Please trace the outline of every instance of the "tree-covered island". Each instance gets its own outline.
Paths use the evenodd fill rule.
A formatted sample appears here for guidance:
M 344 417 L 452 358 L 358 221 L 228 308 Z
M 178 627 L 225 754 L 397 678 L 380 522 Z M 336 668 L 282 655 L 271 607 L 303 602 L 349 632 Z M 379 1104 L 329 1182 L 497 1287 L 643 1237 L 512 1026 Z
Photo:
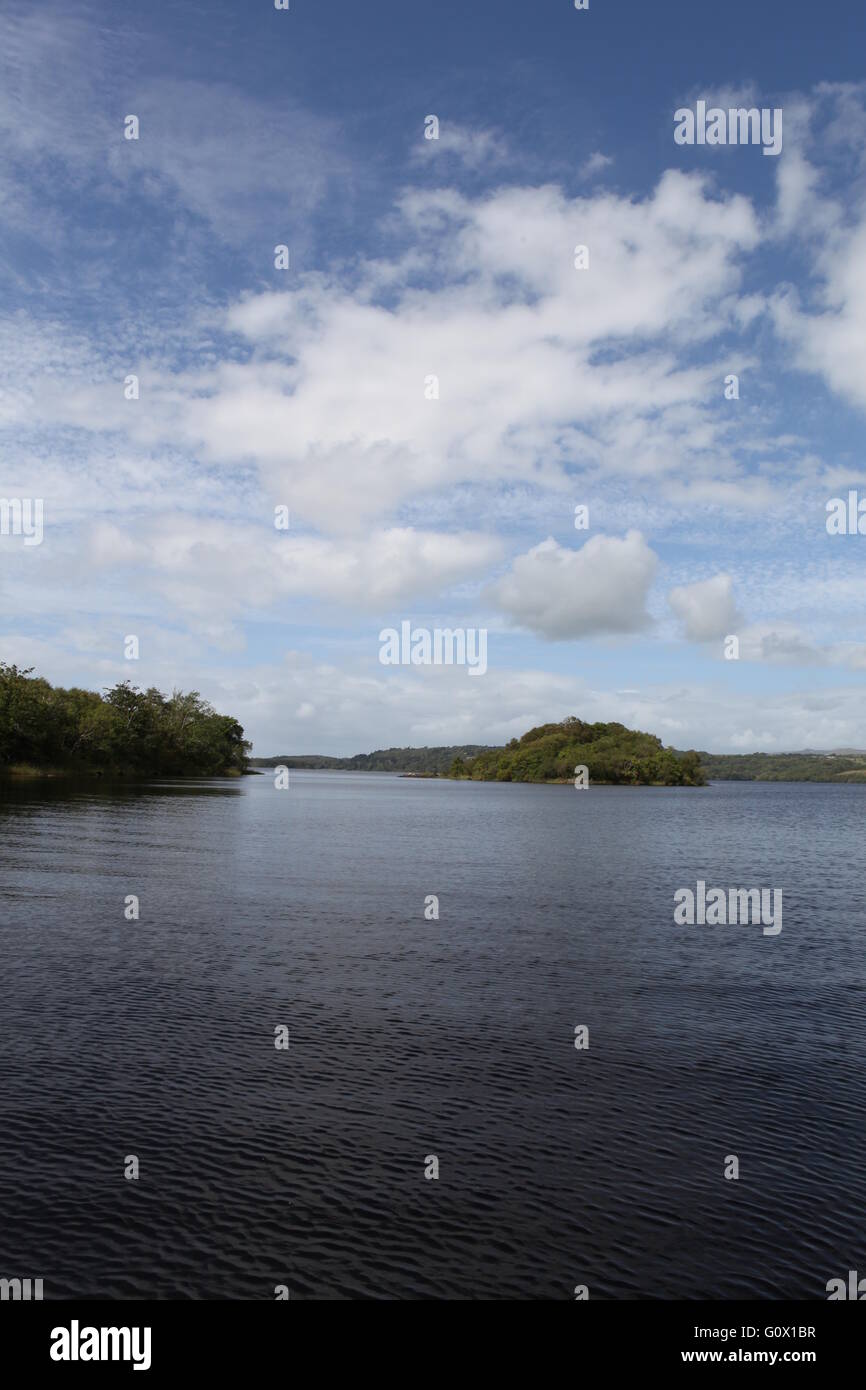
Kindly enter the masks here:
M 703 786 L 706 782 L 697 751 L 679 752 L 664 746 L 657 736 L 629 729 L 618 723 L 587 723 L 575 717 L 569 717 L 559 722 L 539 726 L 512 740 L 503 748 L 490 749 L 469 760 L 455 758 L 449 770 L 449 777 L 488 781 L 537 782 L 566 782 L 573 781 L 577 767 L 587 768 L 589 784 Z

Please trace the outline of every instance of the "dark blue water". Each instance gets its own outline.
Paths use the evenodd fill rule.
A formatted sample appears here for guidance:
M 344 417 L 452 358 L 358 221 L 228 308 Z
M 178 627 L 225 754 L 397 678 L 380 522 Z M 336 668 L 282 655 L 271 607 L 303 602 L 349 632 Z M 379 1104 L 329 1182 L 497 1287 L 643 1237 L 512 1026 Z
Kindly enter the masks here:
M 377 775 L 294 773 L 289 791 L 276 791 L 271 779 L 146 786 L 6 785 L 0 796 L 0 1277 L 43 1277 L 46 1296 L 272 1299 L 279 1283 L 295 1298 L 368 1297 L 559 1298 L 586 1284 L 591 1298 L 824 1297 L 827 1280 L 866 1266 L 862 1181 L 866 1166 L 866 896 L 860 859 L 866 787 L 795 784 L 719 784 L 707 789 L 593 789 L 415 781 Z M 700 878 L 712 885 L 783 889 L 783 932 L 766 938 L 759 926 L 675 927 L 672 895 Z M 426 895 L 439 895 L 440 920 L 424 920 Z M 140 921 L 123 918 L 128 894 L 140 897 Z M 290 1028 L 289 1051 L 274 1049 L 276 1026 Z M 589 1027 L 589 1050 L 574 1049 L 575 1026 Z M 738 1156 L 739 1180 L 724 1179 L 726 1156 Z M 124 1178 L 126 1156 L 139 1158 L 139 1179 Z M 424 1179 L 427 1156 L 439 1158 L 439 1179 Z

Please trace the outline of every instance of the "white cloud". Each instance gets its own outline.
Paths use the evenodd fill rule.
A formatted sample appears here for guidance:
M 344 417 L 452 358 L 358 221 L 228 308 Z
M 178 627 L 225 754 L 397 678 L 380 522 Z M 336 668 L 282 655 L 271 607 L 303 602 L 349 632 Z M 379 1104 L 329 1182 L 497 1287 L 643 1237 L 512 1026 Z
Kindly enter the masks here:
M 166 516 L 143 531 L 132 534 L 109 522 L 96 523 L 91 529 L 88 561 L 99 567 L 137 567 L 140 579 L 170 597 L 175 610 L 190 615 L 210 612 L 218 595 L 221 611 L 238 614 L 246 610 L 267 608 L 286 596 L 328 600 L 371 611 L 422 595 L 435 595 L 457 583 L 489 570 L 501 553 L 501 541 L 478 534 L 422 532 L 408 527 L 377 530 L 365 536 L 335 540 L 311 536 L 270 533 L 248 524 L 242 527 L 224 521 Z
M 656 570 L 657 558 L 638 531 L 630 531 L 624 539 L 595 535 L 578 550 L 563 548 L 551 537 L 516 559 L 507 575 L 491 588 L 490 595 L 512 622 L 550 640 L 567 640 L 599 634 L 636 632 L 647 626 L 646 598 Z
M 668 172 L 643 202 L 609 195 L 570 200 L 557 188 L 509 188 L 475 199 L 444 191 L 405 195 L 398 224 L 414 251 L 410 267 L 392 264 L 387 304 L 374 302 L 382 280 L 382 266 L 359 266 L 354 282 L 339 283 L 318 275 L 300 278 L 294 291 L 248 296 L 227 311 L 225 328 L 246 338 L 249 360 L 239 360 L 235 345 L 205 371 L 177 372 L 147 361 L 139 365 L 146 408 L 131 410 L 116 387 L 79 383 L 43 389 L 42 410 L 63 426 L 120 430 L 139 448 L 178 444 L 218 467 L 252 466 L 275 499 L 291 498 L 295 513 L 318 528 L 347 530 L 384 516 L 414 495 L 467 482 L 518 481 L 563 485 L 567 466 L 579 459 L 610 474 L 634 473 L 671 479 L 687 465 L 694 486 L 734 484 L 741 472 L 720 442 L 727 427 L 714 414 L 723 364 L 691 361 L 687 347 L 708 340 L 733 318 L 741 255 L 757 243 L 757 223 L 745 198 L 714 199 L 700 177 Z M 578 242 L 591 246 L 591 268 L 575 270 L 573 253 Z M 439 397 L 431 400 L 430 378 L 437 377 Z M 419 263 L 430 286 L 418 288 Z
M 797 238 L 808 259 L 804 289 L 788 284 L 771 297 L 770 306 L 776 331 L 794 352 L 795 366 L 821 375 L 833 391 L 863 409 L 866 404 L 866 197 L 863 192 L 864 146 L 866 139 L 866 84 L 820 84 L 810 96 L 795 100 L 785 115 L 787 144 L 790 132 L 796 143 L 779 162 L 776 220 L 777 233 Z M 841 169 L 844 179 L 832 179 Z
M 819 642 L 795 624 L 787 622 L 753 624 L 739 634 L 740 642 L 739 655 L 741 660 L 766 663 L 770 665 L 803 667 L 832 666 L 856 670 L 866 669 L 866 644 L 852 640 Z
M 599 151 L 595 151 L 589 156 L 580 167 L 580 173 L 583 178 L 589 178 L 600 172 L 614 163 L 613 156 L 609 156 Z
M 776 330 L 794 347 L 796 364 L 802 369 L 821 374 L 833 391 L 860 407 L 866 407 L 866 216 L 866 211 L 856 227 L 839 232 L 833 239 L 832 250 L 818 257 L 824 281 L 817 308 L 804 307 L 802 297 L 793 287 L 774 296 L 771 305 Z
M 700 582 L 675 588 L 668 595 L 669 604 L 684 626 L 685 634 L 690 641 L 703 642 L 722 637 L 735 631 L 739 619 L 733 594 L 733 583 L 730 575 L 722 573 Z
M 413 158 L 431 160 L 445 154 L 454 156 L 468 168 L 473 170 L 503 162 L 508 156 L 508 147 L 505 138 L 495 131 L 470 127 L 441 118 L 438 139 L 427 139 L 422 134 L 412 148 Z

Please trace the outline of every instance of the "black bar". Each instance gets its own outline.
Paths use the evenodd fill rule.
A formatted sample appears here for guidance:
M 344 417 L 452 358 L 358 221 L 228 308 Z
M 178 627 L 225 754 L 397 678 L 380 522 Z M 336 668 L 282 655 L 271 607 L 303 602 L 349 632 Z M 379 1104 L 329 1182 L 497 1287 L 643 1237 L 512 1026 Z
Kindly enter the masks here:
M 451 1377 L 465 1357 L 459 1346 L 484 1359 L 487 1373 L 501 1360 L 503 1372 L 521 1373 L 523 1365 L 535 1367 L 533 1378 L 563 1358 L 575 1376 L 594 1364 L 612 1374 L 635 1371 L 648 1378 L 678 1368 L 711 1364 L 775 1367 L 798 1363 L 825 1374 L 856 1365 L 866 1330 L 863 1313 L 835 1302 L 738 1301 L 734 1302 L 582 1301 L 567 1307 L 541 1303 L 515 1305 L 480 1302 L 389 1305 L 383 1301 L 345 1303 L 292 1299 L 280 1302 L 57 1302 L 5 1303 L 0 1308 L 2 1367 L 57 1377 L 134 1374 L 133 1357 L 143 1364 L 139 1376 L 143 1384 L 185 1372 L 216 1377 L 255 1371 L 256 1379 L 285 1370 L 318 1376 L 344 1358 L 354 1378 L 391 1364 L 402 1379 L 420 1377 L 427 1386 L 439 1363 Z M 55 1360 L 50 1351 L 104 1350 L 87 1329 L 129 1329 L 129 1338 L 116 1338 L 118 1353 L 128 1352 L 128 1360 Z M 103 1347 L 110 1356 L 116 1340 L 107 1336 Z M 143 1329 L 150 1329 L 149 1347 Z

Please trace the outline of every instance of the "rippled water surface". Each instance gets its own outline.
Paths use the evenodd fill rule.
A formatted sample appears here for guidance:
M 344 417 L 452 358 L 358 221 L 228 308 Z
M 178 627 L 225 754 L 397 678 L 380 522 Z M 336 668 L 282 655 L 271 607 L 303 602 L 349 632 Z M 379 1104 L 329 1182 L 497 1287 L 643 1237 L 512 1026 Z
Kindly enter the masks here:
M 825 1297 L 826 1280 L 866 1266 L 862 1177 L 866 1173 L 863 832 L 866 787 L 720 783 L 708 789 L 589 789 L 416 781 L 378 775 L 294 773 L 287 792 L 263 776 L 230 782 L 133 786 L 34 784 L 0 789 L 0 1277 L 43 1277 L 46 1297 L 272 1298 L 279 1283 L 295 1297 L 570 1298 L 577 1283 L 596 1297 Z M 766 938 L 759 926 L 675 927 L 672 894 L 702 878 L 710 885 L 782 888 L 783 932 Z M 425 895 L 439 895 L 440 920 L 424 920 Z M 139 896 L 140 921 L 124 920 L 124 899 Z M 290 1050 L 274 1049 L 275 1026 L 290 1028 Z M 425 1156 L 439 1157 L 439 1181 L 424 1180 Z M 740 1180 L 724 1180 L 726 1155 L 739 1157 Z M 589 1050 L 574 1049 L 575 1025 L 590 1028 Z M 140 1160 L 139 1181 L 123 1178 L 128 1154 Z

